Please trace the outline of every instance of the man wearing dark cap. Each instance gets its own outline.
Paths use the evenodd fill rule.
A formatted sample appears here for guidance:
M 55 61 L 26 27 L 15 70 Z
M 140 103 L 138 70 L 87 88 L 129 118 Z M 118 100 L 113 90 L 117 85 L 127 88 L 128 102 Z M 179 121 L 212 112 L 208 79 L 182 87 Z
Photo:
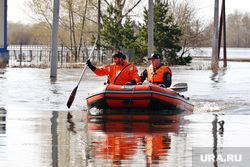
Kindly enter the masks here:
M 147 78 L 150 84 L 158 85 L 162 87 L 170 87 L 172 82 L 172 72 L 168 65 L 163 65 L 165 64 L 161 63 L 161 58 L 160 54 L 156 53 L 152 53 L 149 59 L 148 57 L 148 60 L 151 60 L 151 65 L 144 70 L 141 74 L 140 76 L 141 78 L 141 82 L 142 82 Z
M 124 57 L 122 52 L 118 51 L 117 51 L 113 53 L 112 56 L 114 63 L 98 68 L 97 68 L 91 64 L 90 60 L 87 60 L 86 64 L 88 65 L 88 66 L 96 75 L 101 76 L 108 76 L 108 79 L 110 84 L 123 85 L 134 85 L 140 82 L 140 76 L 138 75 L 138 71 L 136 67 L 132 64 L 130 64 L 126 61 L 124 61 Z

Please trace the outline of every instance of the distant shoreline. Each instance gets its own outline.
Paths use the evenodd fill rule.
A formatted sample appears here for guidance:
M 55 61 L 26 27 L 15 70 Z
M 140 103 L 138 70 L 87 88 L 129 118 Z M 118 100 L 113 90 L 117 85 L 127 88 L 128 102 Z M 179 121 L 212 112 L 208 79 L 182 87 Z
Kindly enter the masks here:
M 228 58 L 227 61 L 244 62 L 250 62 L 250 58 Z M 195 60 L 211 60 L 211 57 L 192 57 L 194 61 Z M 219 61 L 223 61 L 223 58 L 220 58 Z

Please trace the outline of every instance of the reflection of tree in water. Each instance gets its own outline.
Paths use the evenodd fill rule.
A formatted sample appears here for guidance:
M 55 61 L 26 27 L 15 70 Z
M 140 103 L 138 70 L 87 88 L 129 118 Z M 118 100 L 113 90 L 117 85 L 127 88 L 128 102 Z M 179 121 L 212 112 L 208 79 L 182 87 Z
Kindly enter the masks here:
M 167 119 L 163 115 L 162 120 L 157 119 L 153 120 L 149 116 L 141 115 L 136 116 L 137 120 L 133 120 L 133 118 L 130 120 L 115 120 L 114 116 L 113 114 L 112 120 L 108 119 L 88 119 L 88 131 L 94 136 L 93 145 L 93 155 L 94 159 L 102 160 L 111 160 L 111 164 L 126 164 L 127 161 L 137 163 L 140 161 L 146 160 L 146 164 L 158 164 L 162 161 L 167 161 L 167 153 L 170 148 L 171 138 L 168 133 L 172 132 L 177 133 L 179 129 L 180 122 L 172 119 Z M 137 157 L 140 150 L 143 150 L 143 154 L 139 161 L 134 158 Z M 104 132 L 105 136 L 97 137 L 100 132 Z M 126 116 L 117 115 L 117 118 L 125 118 Z M 139 121 L 140 117 L 144 119 Z M 145 120 L 146 116 L 149 119 Z

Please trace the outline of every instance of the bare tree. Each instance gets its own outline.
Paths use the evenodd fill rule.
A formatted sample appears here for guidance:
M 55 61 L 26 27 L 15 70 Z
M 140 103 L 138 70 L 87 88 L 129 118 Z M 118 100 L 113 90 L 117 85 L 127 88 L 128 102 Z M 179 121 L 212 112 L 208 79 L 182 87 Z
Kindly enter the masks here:
M 249 33 L 250 25 L 250 17 L 248 12 L 244 12 L 239 10 L 234 10 L 234 12 L 233 13 L 228 15 L 227 18 L 227 42 L 228 46 L 233 47 L 249 47 L 250 45 L 250 31 Z
M 129 14 L 140 4 L 142 0 L 104 0 L 104 1 L 108 8 L 109 7 L 112 5 L 116 10 L 121 11 L 117 17 L 117 22 L 121 21 L 122 19 L 123 21 L 123 18 L 128 16 L 128 14 Z
M 11 44 L 22 44 L 26 45 L 31 43 L 33 41 L 32 28 L 31 26 L 26 25 L 26 26 L 20 23 L 13 23 L 9 22 L 8 25 L 8 43 Z
M 61 42 L 64 46 L 68 46 L 74 56 L 74 60 L 77 61 L 80 50 L 83 45 L 90 45 L 92 34 L 97 34 L 98 29 L 97 20 L 97 0 L 60 0 L 60 23 L 59 38 Z M 48 1 L 40 0 L 31 0 L 26 3 L 27 9 L 27 14 L 36 21 L 46 23 L 48 29 L 52 29 L 53 4 L 52 0 Z M 102 12 L 106 12 L 106 8 L 112 5 L 120 11 L 117 21 L 120 21 L 135 9 L 135 7 L 143 0 L 103 0 L 102 3 Z
M 64 46 L 68 46 L 68 48 L 73 53 L 75 62 L 77 61 L 80 50 L 83 43 L 86 45 L 90 45 L 91 38 L 92 34 L 97 34 L 97 24 L 92 22 L 95 18 L 97 21 L 97 15 L 93 15 L 93 10 L 95 10 L 94 6 L 89 5 L 96 3 L 97 0 L 60 0 L 60 21 L 59 38 L 61 42 Z M 31 0 L 26 3 L 28 12 L 26 12 L 29 16 L 38 22 L 42 22 L 46 24 L 48 29 L 52 29 L 53 4 L 52 0 L 48 1 L 40 0 Z
M 175 23 L 177 23 L 177 25 L 181 26 L 183 31 L 182 32 L 183 34 L 181 38 L 181 44 L 183 48 L 182 51 L 181 56 L 187 53 L 192 49 L 196 48 L 199 46 L 203 45 L 204 42 L 210 39 L 209 29 L 209 25 L 205 23 L 204 19 L 198 16 L 199 9 L 195 6 L 195 1 L 191 0 L 172 0 L 174 1 L 169 1 L 170 9 L 170 15 L 172 15 Z
M 243 36 L 242 40 L 243 38 L 244 47 L 249 47 L 250 45 L 250 31 L 249 33 L 250 25 L 250 17 L 248 12 L 244 14 L 242 20 L 242 26 Z
M 241 31 L 242 27 L 241 26 L 241 22 L 243 15 L 239 10 L 234 10 L 234 12 L 233 14 L 229 14 L 227 20 L 227 24 L 228 30 L 227 34 L 229 35 L 227 39 L 228 39 L 228 45 L 230 46 L 234 46 L 238 47 L 241 46 Z

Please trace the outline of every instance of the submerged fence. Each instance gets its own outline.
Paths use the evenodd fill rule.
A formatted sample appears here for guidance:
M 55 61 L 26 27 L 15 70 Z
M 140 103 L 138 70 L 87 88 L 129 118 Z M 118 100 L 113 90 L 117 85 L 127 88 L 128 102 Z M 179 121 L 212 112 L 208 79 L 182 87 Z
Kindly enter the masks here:
M 6 48 L 9 50 L 9 67 L 27 67 L 46 68 L 50 67 L 50 63 L 52 51 L 51 45 L 10 45 Z M 58 68 L 82 67 L 82 64 L 85 63 L 93 47 L 83 47 L 73 50 L 67 46 L 60 45 L 58 48 L 58 52 L 57 56 L 58 62 Z M 100 51 L 95 50 L 92 58 L 93 63 L 98 65 L 102 65 L 106 64 L 111 63 L 112 59 L 111 57 L 112 53 L 112 50 L 107 50 L 101 47 Z M 122 49 L 123 53 L 127 54 L 127 56 L 130 61 L 134 61 L 135 53 L 135 49 Z

